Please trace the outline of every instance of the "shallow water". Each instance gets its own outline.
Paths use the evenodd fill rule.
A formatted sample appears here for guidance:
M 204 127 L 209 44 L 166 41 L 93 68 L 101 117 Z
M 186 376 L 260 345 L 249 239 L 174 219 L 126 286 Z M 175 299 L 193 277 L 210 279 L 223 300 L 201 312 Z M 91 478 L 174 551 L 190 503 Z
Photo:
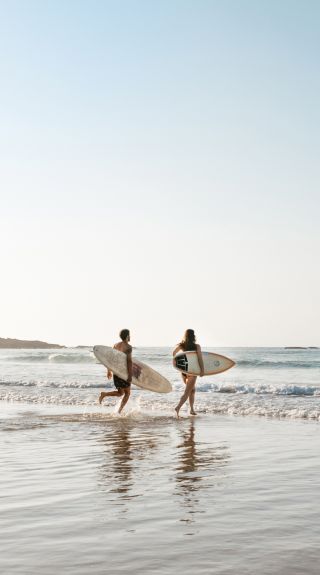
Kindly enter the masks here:
M 236 366 L 223 374 L 197 379 L 197 407 L 200 412 L 240 415 L 245 416 L 259 415 L 282 418 L 320 419 L 320 350 L 314 349 L 252 348 L 232 348 L 215 350 L 230 357 L 236 361 Z M 90 348 L 84 349 L 70 349 L 52 350 L 0 350 L 0 399 L 42 404 L 94 406 L 101 388 L 109 388 L 113 385 L 105 379 L 105 369 L 96 361 Z M 148 410 L 167 411 L 173 409 L 183 388 L 179 372 L 173 369 L 171 352 L 170 348 L 134 348 L 134 356 L 147 363 L 160 372 L 172 382 L 174 392 L 168 395 L 155 394 L 133 390 L 133 406 L 138 401 L 142 407 Z M 114 406 L 114 400 L 110 400 L 109 406 Z
M 2 402 L 0 415 L 1 467 L 1 512 L 0 569 L 5 575 L 30 574 L 52 575 L 58 572 L 81 575 L 111 573 L 212 574 L 317 574 L 320 556 L 319 542 L 318 501 L 320 464 L 318 455 L 320 446 L 318 422 L 284 421 L 253 417 L 247 418 L 205 415 L 177 420 L 165 412 L 147 412 L 140 408 L 123 417 L 108 415 L 101 409 L 28 405 Z

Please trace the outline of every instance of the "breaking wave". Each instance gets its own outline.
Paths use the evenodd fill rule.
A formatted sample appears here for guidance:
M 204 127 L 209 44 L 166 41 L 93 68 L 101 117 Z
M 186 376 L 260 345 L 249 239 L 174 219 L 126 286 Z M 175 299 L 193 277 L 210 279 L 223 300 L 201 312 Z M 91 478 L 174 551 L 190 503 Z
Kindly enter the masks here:
M 50 352 L 44 353 L 29 353 L 18 355 L 12 355 L 2 356 L 1 359 L 2 361 L 16 363 L 59 363 L 76 364 L 78 363 L 83 364 L 87 364 L 98 363 L 92 352 L 88 350 L 87 352 L 75 353 L 68 353 L 58 352 L 54 353 Z
M 274 360 L 275 361 L 254 359 L 255 360 L 240 360 L 236 362 L 236 365 L 243 367 L 261 368 L 284 369 L 320 369 L 320 361 L 312 359 L 304 360 L 286 360 L 282 361 Z
M 292 396 L 320 396 L 320 387 L 307 385 L 302 385 L 286 384 L 282 385 L 262 384 L 253 385 L 247 384 L 235 384 L 229 383 L 225 384 L 205 383 L 197 385 L 197 390 L 203 392 L 238 394 L 253 394 L 264 395 L 264 394 Z
M 253 384 L 217 383 L 197 383 L 197 392 L 203 393 L 207 395 L 212 394 L 227 394 L 248 395 L 248 394 L 257 395 L 304 396 L 310 397 L 315 396 L 320 397 L 320 386 L 288 384 L 279 385 L 271 384 L 261 384 L 251 385 Z M 113 388 L 112 380 L 94 381 L 89 382 L 85 381 L 69 380 L 64 381 L 36 380 L 0 380 L 0 386 L 9 387 L 37 387 L 41 388 L 44 387 L 56 389 L 86 389 Z M 181 383 L 173 383 L 174 392 L 181 390 Z

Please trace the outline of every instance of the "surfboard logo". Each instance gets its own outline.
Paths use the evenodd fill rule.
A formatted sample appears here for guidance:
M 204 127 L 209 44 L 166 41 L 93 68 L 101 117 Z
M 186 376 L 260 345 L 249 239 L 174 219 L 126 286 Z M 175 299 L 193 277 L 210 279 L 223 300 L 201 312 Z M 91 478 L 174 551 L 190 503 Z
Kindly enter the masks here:
M 185 354 L 182 354 L 178 355 L 174 358 L 175 360 L 176 367 L 184 372 L 188 373 L 188 360 L 186 355 Z
M 141 368 L 140 366 L 134 363 L 132 365 L 132 371 L 133 375 L 137 380 L 141 374 L 142 369 Z

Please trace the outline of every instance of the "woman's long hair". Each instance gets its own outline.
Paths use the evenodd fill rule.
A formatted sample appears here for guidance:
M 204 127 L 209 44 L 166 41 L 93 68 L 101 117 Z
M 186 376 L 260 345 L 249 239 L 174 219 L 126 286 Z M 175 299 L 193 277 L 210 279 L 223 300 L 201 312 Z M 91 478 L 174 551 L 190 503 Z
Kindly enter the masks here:
M 187 329 L 182 340 L 180 344 L 184 351 L 193 351 L 197 349 L 196 346 L 196 337 L 193 329 Z

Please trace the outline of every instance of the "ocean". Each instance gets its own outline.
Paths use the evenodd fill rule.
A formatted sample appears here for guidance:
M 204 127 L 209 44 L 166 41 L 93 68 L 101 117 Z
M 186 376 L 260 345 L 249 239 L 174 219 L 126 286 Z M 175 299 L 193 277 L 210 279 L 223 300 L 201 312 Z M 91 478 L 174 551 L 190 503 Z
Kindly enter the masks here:
M 285 418 L 320 419 L 320 349 L 246 348 L 220 348 L 215 350 L 236 360 L 236 366 L 223 374 L 206 377 L 197 381 L 196 405 L 199 413 L 226 414 L 247 416 L 254 415 Z M 96 360 L 90 348 L 67 348 L 54 350 L 0 350 L 0 399 L 21 402 L 45 404 L 84 406 L 90 407 L 96 405 L 98 393 L 104 388 L 112 388 L 112 382 L 106 381 L 105 370 Z M 172 410 L 183 388 L 180 373 L 172 368 L 171 348 L 134 348 L 134 356 L 160 372 L 172 382 L 174 393 L 164 396 L 135 389 L 132 394 L 132 399 L 126 410 L 142 409 L 162 411 L 168 413 Z M 116 401 L 109 400 L 112 406 Z
M 122 415 L 117 414 L 119 399 L 110 399 L 101 406 L 97 402 L 101 388 L 113 386 L 106 380 L 105 370 L 94 358 L 90 348 L 52 350 L 0 350 L 0 572 L 4 575 L 85 575 L 125 574 L 142 575 L 318 575 L 320 558 L 319 544 L 320 410 L 320 350 L 292 350 L 265 348 L 218 349 L 238 362 L 235 367 L 221 375 L 198 379 L 195 407 L 199 415 L 192 418 L 184 405 L 179 421 L 175 416 L 174 407 L 183 389 L 179 373 L 172 368 L 170 348 L 142 348 L 134 350 L 134 355 L 157 369 L 172 381 L 174 391 L 166 396 L 135 389 Z

